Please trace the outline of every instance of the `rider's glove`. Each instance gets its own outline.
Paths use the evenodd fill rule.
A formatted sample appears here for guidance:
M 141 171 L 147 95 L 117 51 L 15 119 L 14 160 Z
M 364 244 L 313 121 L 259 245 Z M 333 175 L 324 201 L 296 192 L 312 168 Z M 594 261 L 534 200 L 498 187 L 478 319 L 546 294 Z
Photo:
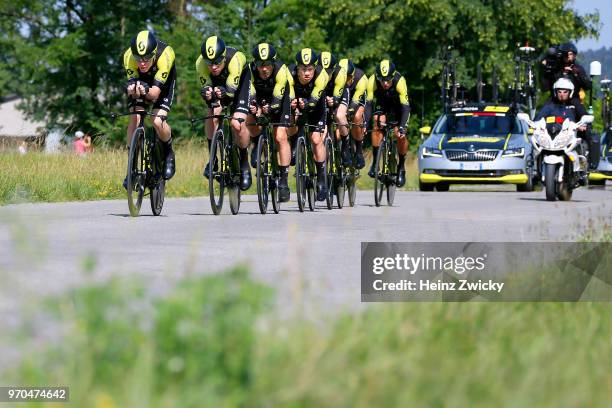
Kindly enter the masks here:
M 225 87 L 221 86 L 218 87 L 218 88 L 220 92 L 220 99 L 222 100 L 226 98 L 227 96 L 227 91 Z
M 145 91 L 141 93 L 141 97 L 143 95 L 149 94 L 148 93 L 150 89 L 149 85 L 145 82 L 140 81 L 139 85 L 140 84 L 143 88 L 144 90 Z
M 401 137 L 405 137 L 406 135 L 406 129 L 403 127 L 399 127 L 399 135 L 400 133 Z
M 211 92 L 211 97 L 212 95 L 212 87 L 210 86 L 206 86 L 202 87 L 200 92 L 201 96 L 205 101 L 206 99 L 206 93 Z
M 340 98 L 339 98 L 335 96 L 332 98 L 333 102 L 333 106 L 335 107 L 339 106 L 340 102 Z
M 137 80 L 136 78 L 130 78 L 127 82 L 125 86 L 125 90 L 126 94 L 128 92 L 128 88 L 136 84 Z

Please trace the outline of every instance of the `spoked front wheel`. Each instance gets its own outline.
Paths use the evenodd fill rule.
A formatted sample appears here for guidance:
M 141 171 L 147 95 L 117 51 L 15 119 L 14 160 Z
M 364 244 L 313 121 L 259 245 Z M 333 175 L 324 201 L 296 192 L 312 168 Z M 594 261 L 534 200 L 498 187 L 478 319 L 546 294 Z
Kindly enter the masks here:
M 378 150 L 377 155 L 375 159 L 375 181 L 374 192 L 375 204 L 378 208 L 381 205 L 383 193 L 385 189 L 387 180 L 387 174 L 385 173 L 386 167 L 386 163 L 388 156 L 388 148 L 387 143 L 383 140 Z
M 144 154 L 144 129 L 138 128 L 133 134 L 130 147 L 127 170 L 127 188 L 128 204 L 130 215 L 134 217 L 138 216 L 141 206 L 145 190 L 146 176 L 146 170 Z
M 270 181 L 269 166 L 270 162 L 269 151 L 269 146 L 267 137 L 264 132 L 259 138 L 257 148 L 257 165 L 256 172 L 257 192 L 259 207 L 261 214 L 267 214 L 268 201 L 270 188 Z
M 224 135 L 222 131 L 217 131 L 215 134 L 211 143 L 209 163 L 209 192 L 212 212 L 217 215 L 221 212 L 223 204 L 225 184 L 225 164 Z
M 307 190 L 307 181 L 308 177 L 306 167 L 306 147 L 304 138 L 300 137 L 297 141 L 296 150 L 295 174 L 296 180 L 296 190 L 298 206 L 300 212 L 305 211 L 305 206 Z

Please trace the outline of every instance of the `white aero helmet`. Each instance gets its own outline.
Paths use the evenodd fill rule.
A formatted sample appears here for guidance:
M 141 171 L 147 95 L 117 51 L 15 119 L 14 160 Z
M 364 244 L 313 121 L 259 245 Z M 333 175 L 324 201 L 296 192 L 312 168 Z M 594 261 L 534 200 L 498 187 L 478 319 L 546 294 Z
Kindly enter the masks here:
M 569 90 L 569 98 L 572 98 L 574 91 L 574 86 L 572 81 L 566 78 L 561 77 L 553 85 L 553 89 L 555 93 L 560 89 Z
M 81 131 L 76 131 L 75 133 L 75 137 L 79 139 L 84 137 L 84 133 Z

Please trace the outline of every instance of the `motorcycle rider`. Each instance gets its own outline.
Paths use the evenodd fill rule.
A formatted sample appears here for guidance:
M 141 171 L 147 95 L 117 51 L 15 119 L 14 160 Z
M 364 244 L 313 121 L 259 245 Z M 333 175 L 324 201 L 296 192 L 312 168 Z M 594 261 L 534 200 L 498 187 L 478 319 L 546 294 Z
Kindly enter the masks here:
M 567 78 L 573 83 L 575 91 L 571 97 L 572 104 L 576 106 L 581 105 L 583 111 L 586 111 L 583 104 L 587 91 L 592 89 L 592 82 L 584 67 L 576 62 L 578 52 L 575 44 L 568 42 L 549 49 L 547 56 L 542 61 L 543 68 L 542 83 L 543 88 L 550 91 L 553 98 L 555 97 L 553 86 L 559 78 Z M 596 169 L 599 162 L 600 151 L 598 135 L 592 135 L 590 125 L 580 136 L 589 145 L 589 153 L 588 160 L 590 169 Z
M 561 77 L 554 83 L 553 88 L 554 95 L 542 108 L 535 116 L 534 123 L 544 118 L 546 120 L 548 133 L 553 138 L 561 131 L 563 122 L 567 119 L 577 123 L 587 113 L 583 105 L 579 103 L 576 104 L 573 96 L 575 88 L 573 83 L 569 78 Z M 582 125 L 577 129 L 579 133 L 578 137 L 583 137 L 587 129 L 587 125 Z M 587 176 L 585 173 L 581 175 L 580 181 L 581 185 L 585 185 Z

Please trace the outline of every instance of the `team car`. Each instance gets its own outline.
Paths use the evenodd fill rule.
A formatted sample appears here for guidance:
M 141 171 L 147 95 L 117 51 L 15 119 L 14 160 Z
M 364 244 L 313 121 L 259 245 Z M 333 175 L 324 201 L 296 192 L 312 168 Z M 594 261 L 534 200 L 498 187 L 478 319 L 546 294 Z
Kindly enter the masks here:
M 532 191 L 536 177 L 528 126 L 517 118 L 515 109 L 508 105 L 474 104 L 467 104 L 460 106 L 450 107 L 436 122 L 432 130 L 427 127 L 421 128 L 421 133 L 429 136 L 419 148 L 418 154 L 419 174 L 419 187 L 421 191 L 448 191 L 450 184 L 495 184 L 500 183 L 515 184 L 518 191 Z
M 604 186 L 607 180 L 612 180 L 612 130 L 609 129 L 601 135 L 601 157 L 597 169 L 589 173 L 589 184 L 594 185 Z

